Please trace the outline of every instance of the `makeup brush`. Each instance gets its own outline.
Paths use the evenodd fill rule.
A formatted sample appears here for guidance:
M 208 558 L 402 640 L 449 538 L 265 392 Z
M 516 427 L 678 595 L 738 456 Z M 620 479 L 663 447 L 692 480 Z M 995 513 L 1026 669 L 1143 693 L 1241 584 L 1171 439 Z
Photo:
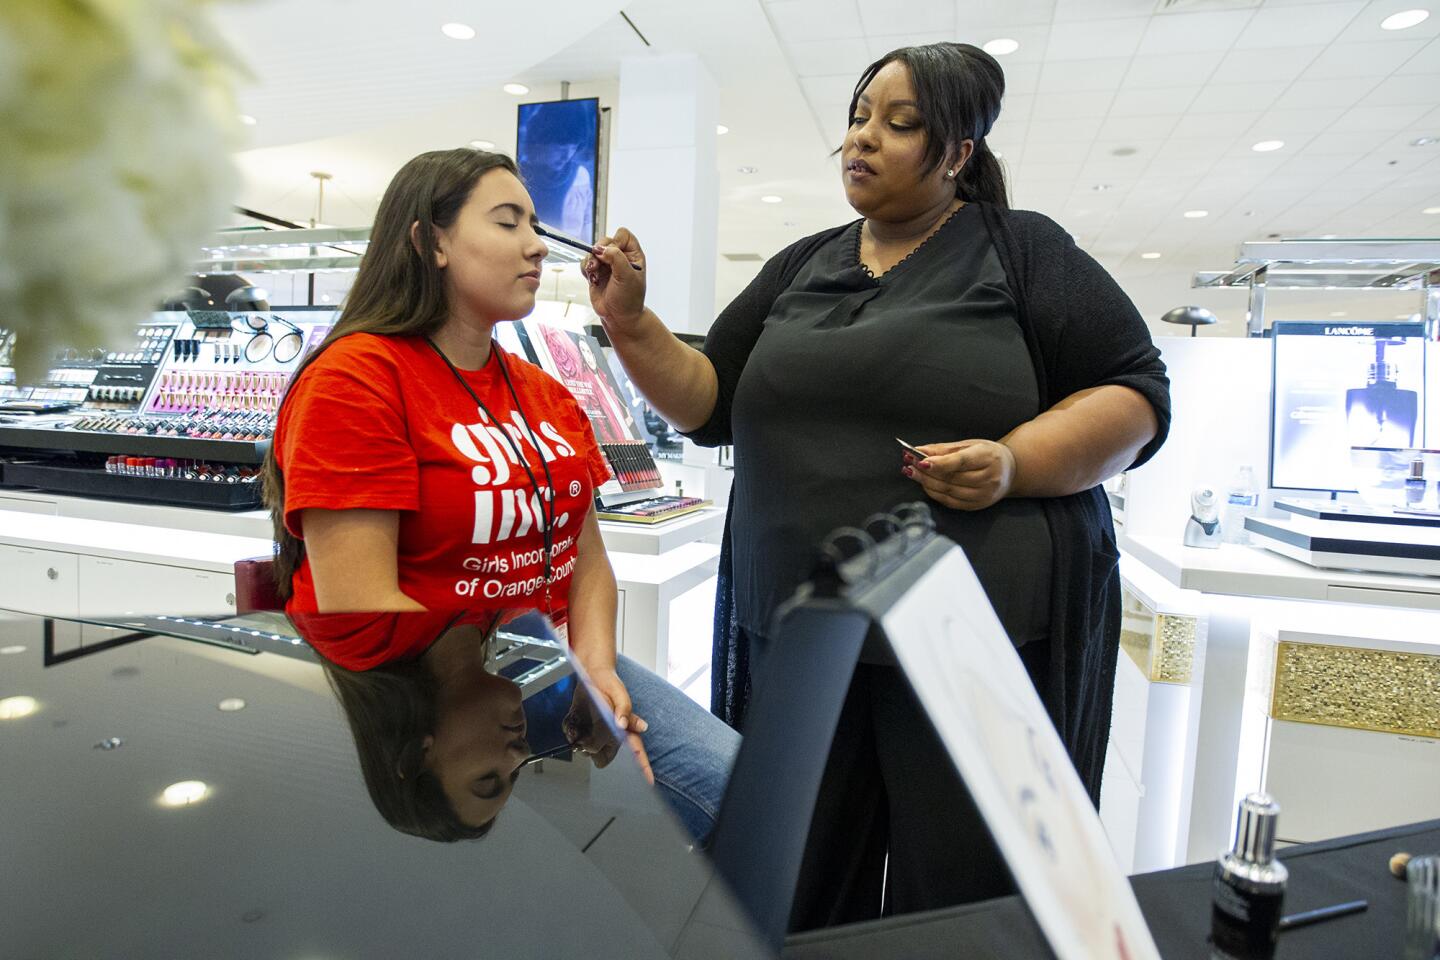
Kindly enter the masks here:
M 556 241 L 591 255 L 594 255 L 594 247 L 591 245 L 562 234 L 552 231 L 542 225 L 538 225 L 534 228 L 539 236 Z M 642 266 L 632 262 L 631 265 L 634 270 L 639 271 L 643 270 Z

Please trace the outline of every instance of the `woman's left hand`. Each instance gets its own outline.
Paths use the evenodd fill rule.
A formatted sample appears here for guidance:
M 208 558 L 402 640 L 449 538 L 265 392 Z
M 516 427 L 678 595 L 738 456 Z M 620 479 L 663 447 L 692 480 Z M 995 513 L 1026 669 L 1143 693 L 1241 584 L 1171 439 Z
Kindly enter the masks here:
M 918 483 L 928 497 L 945 506 L 960 510 L 975 511 L 987 508 L 1008 496 L 1015 483 L 1016 464 L 1013 452 L 1003 443 L 985 440 L 967 440 L 956 442 L 928 444 L 916 448 L 927 456 L 921 461 L 909 453 L 905 453 L 903 473 Z
M 602 706 L 609 707 L 616 722 L 625 733 L 638 762 L 648 781 L 653 784 L 654 778 L 640 735 L 648 729 L 647 722 L 633 713 L 631 701 L 628 691 L 614 669 L 604 667 L 589 671 L 590 681 L 602 699 Z M 597 762 L 597 766 L 603 766 L 609 762 L 610 757 L 606 756 L 603 763 Z M 577 689 L 577 698 L 584 695 Z

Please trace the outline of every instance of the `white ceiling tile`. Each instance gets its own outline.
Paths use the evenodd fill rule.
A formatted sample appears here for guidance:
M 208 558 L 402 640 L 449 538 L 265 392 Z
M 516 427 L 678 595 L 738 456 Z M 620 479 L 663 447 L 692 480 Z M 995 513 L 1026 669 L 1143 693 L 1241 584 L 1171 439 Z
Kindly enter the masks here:
M 1309 109 L 1274 109 L 1266 112 L 1249 128 L 1247 135 L 1260 139 L 1283 138 L 1290 135 L 1319 134 L 1328 129 L 1345 111 L 1345 107 L 1322 107 Z
M 956 38 L 952 33 L 911 33 L 897 34 L 893 32 L 895 24 L 892 24 L 890 31 L 883 35 L 873 35 L 868 37 L 866 41 L 871 61 L 878 60 L 893 51 L 903 47 L 920 46 L 944 42 L 954 42 Z
M 1082 168 L 1082 163 L 1077 160 L 1066 159 L 1058 150 L 1051 154 L 1053 161 L 1039 162 L 1028 159 L 1018 172 L 1018 176 L 1026 183 L 1039 183 L 1060 181 L 1069 182 L 1074 181 Z
M 1042 67 L 1041 63 L 1037 62 L 1029 63 L 1002 63 L 1005 81 L 1006 97 L 1014 94 L 1028 95 L 1038 91 Z
M 1349 107 L 1359 102 L 1370 89 L 1379 83 L 1361 78 L 1349 80 L 1302 80 L 1293 84 L 1273 102 L 1276 109 L 1305 109 L 1329 107 Z
M 1100 126 L 1097 137 L 1104 140 L 1160 140 L 1169 136 L 1180 119 L 1177 115 L 1164 115 L 1160 116 L 1116 117 L 1107 118 Z
M 1054 16 L 1055 0 L 956 0 L 957 23 L 963 31 L 968 25 L 988 28 L 995 27 L 1010 27 L 1030 25 L 1048 25 Z M 938 4 L 944 0 L 934 0 Z
M 1216 79 L 1232 83 L 1290 81 L 1297 79 L 1306 67 L 1327 48 L 1320 45 L 1250 50 L 1233 50 L 1224 57 L 1216 74 Z
M 1337 120 L 1330 132 L 1341 134 L 1365 133 L 1404 130 L 1413 126 L 1427 111 L 1424 106 L 1408 105 L 1378 107 L 1367 103 L 1350 110 Z M 1414 134 L 1419 137 L 1423 132 L 1416 129 Z
M 1134 55 L 1150 19 L 1142 17 L 1091 21 L 1076 21 L 1054 24 L 1051 28 L 1046 56 L 1048 60 L 1082 60 Z
M 1234 11 L 1202 12 L 1152 16 L 1140 46 L 1136 51 L 1137 55 L 1158 56 L 1172 53 L 1230 49 L 1255 14 L 1251 9 Z
M 1174 118 L 1184 113 L 1200 91 L 1199 86 L 1175 86 L 1144 89 L 1124 89 L 1116 95 L 1110 109 L 1109 117 L 1128 117 L 1165 115 Z
M 1234 137 L 1237 132 L 1246 128 L 1261 116 L 1260 111 L 1244 111 L 1200 114 L 1194 113 L 1192 107 L 1192 112 L 1181 118 L 1172 132 L 1172 136 L 1184 138 L 1225 138 Z
M 849 74 L 840 75 L 803 77 L 800 81 L 806 96 L 817 114 L 823 117 L 826 113 L 833 112 L 841 114 L 848 110 L 856 80 Z
M 1095 91 L 1093 92 L 1063 93 L 1037 96 L 1031 111 L 1032 120 L 1042 120 L 1084 118 L 1099 118 L 1105 116 L 1113 96 L 1109 91 Z
M 1363 2 L 1307 5 L 1302 7 L 1264 7 L 1257 11 L 1244 32 L 1235 43 L 1236 49 L 1247 49 L 1302 46 L 1329 43 L 1335 40 L 1365 7 Z
M 1155 0 L 1055 0 L 1054 17 L 1055 22 L 1082 20 L 1111 19 L 1116 17 L 1143 16 L 1152 13 L 1155 7 Z
M 1302 149 L 1300 155 L 1291 159 L 1281 171 L 1282 175 L 1289 171 L 1294 171 L 1296 175 L 1332 178 L 1341 173 L 1359 160 L 1362 154 L 1354 153 L 1349 155 L 1335 154 L 1318 154 Z
M 1042 146 L 1088 144 L 1096 138 L 1097 126 L 1093 120 L 1035 120 L 1031 121 L 1026 141 L 1027 159 L 1035 159 L 1032 155 L 1034 146 Z
M 1002 101 L 1000 114 L 996 124 L 996 129 L 1003 129 L 1015 126 L 1023 126 L 1030 121 L 1034 102 L 1036 98 L 1032 96 L 1007 96 Z
M 1221 63 L 1222 55 L 1215 51 L 1202 52 L 1183 52 L 1160 56 L 1138 56 L 1129 61 L 1129 68 L 1123 80 L 1125 87 L 1166 86 L 1180 84 L 1203 83 L 1213 75 Z
M 849 74 L 857 78 L 874 59 L 865 41 L 857 37 L 838 40 L 808 41 L 789 43 L 784 45 L 797 75 L 803 77 L 807 76 Z
M 1406 41 L 1334 44 L 1318 57 L 1306 70 L 1302 77 L 1315 80 L 1366 77 L 1387 77 L 1425 46 L 1426 41 L 1419 39 Z
M 1388 38 L 1425 39 L 1440 36 L 1440 21 L 1436 15 L 1439 11 L 1431 9 L 1432 16 L 1414 27 L 1401 31 L 1384 31 L 1380 25 L 1384 19 L 1394 13 L 1430 5 L 1416 0 L 1377 0 L 1367 6 L 1338 39 L 1342 42 L 1360 42 Z
M 1437 71 L 1429 75 L 1419 74 L 1405 76 L 1397 75 L 1383 81 L 1366 95 L 1366 102 L 1381 105 L 1423 104 L 1428 105 L 1440 103 L 1440 66 Z
M 1015 40 L 1020 46 L 1015 52 L 996 58 L 1002 67 L 1007 69 L 1014 63 L 1039 63 L 1045 58 L 1049 37 L 1050 27 L 1046 24 L 1012 27 L 987 27 L 970 25 L 962 21 L 957 31 L 956 39 L 979 46 L 991 40 L 1003 37 Z
M 1440 39 L 1432 41 L 1403 65 L 1398 68 L 1396 73 L 1402 75 L 1424 74 L 1440 72 Z M 1433 16 L 1429 19 L 1440 21 L 1440 17 Z
M 865 33 L 855 0 L 768 0 L 764 8 L 779 37 L 786 42 L 798 42 L 862 37 Z
M 1049 62 L 1045 63 L 1041 69 L 1038 90 L 1041 94 L 1049 94 L 1118 89 L 1130 63 L 1129 58 Z
M 1238 112 L 1257 106 L 1265 106 L 1275 101 L 1288 87 L 1287 82 L 1251 82 L 1247 83 L 1215 83 L 1206 86 L 1189 106 L 1190 112 L 1201 114 Z
M 898 32 L 895 27 L 903 27 L 906 32 L 926 33 L 939 32 L 954 35 L 956 28 L 956 9 L 953 4 L 931 0 L 857 0 L 861 22 L 867 34 L 874 35 Z

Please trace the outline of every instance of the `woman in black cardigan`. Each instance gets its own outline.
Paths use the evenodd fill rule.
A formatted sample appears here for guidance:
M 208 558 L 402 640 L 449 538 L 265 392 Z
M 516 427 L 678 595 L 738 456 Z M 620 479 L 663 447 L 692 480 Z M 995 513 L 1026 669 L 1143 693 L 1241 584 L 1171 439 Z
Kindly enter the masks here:
M 799 241 L 771 259 L 713 325 L 702 353 L 685 347 L 644 304 L 643 251 L 626 229 L 607 239 L 585 266 L 594 306 L 636 386 L 668 421 L 703 445 L 734 443 L 737 460 L 716 632 L 740 654 L 768 643 L 775 610 L 807 576 L 822 536 L 922 493 L 932 504 L 938 530 L 961 544 L 1016 646 L 1081 776 L 1098 803 L 1119 635 L 1119 593 L 1113 525 L 1099 483 L 1158 450 L 1169 423 L 1168 379 L 1143 320 L 1113 279 L 1057 225 L 1040 214 L 1008 210 L 1003 172 L 984 140 L 1000 111 L 1004 75 L 993 58 L 971 45 L 946 43 L 896 50 L 868 68 L 857 83 L 841 157 L 846 196 L 863 219 Z M 892 669 L 861 667 L 846 703 L 811 836 L 805 875 L 824 879 L 798 893 L 793 921 L 798 929 L 874 916 L 886 852 L 890 856 L 885 912 L 904 912 L 1005 893 L 1010 883 L 963 790 L 908 688 Z M 918 445 L 922 460 L 895 447 L 896 436 Z M 739 703 L 721 704 L 727 719 L 737 723 Z M 733 612 L 722 587 L 733 577 Z M 716 664 L 735 689 L 743 680 Z

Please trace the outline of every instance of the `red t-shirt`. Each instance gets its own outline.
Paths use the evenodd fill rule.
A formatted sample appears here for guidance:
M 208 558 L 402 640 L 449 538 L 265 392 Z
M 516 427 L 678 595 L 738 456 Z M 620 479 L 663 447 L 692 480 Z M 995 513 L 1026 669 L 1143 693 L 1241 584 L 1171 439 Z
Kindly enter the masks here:
M 555 489 L 551 599 L 556 613 L 566 605 L 581 526 L 592 504 L 592 491 L 611 476 L 586 417 L 564 386 L 539 368 L 494 346 L 483 370 L 459 371 L 495 419 L 484 414 L 424 338 L 351 334 L 330 345 L 292 384 L 277 421 L 273 442 L 285 485 L 284 522 L 289 532 L 303 539 L 299 512 L 307 508 L 399 510 L 398 580 L 403 593 L 430 609 L 543 607 L 543 506 L 515 450 L 523 455 L 546 497 L 550 496 L 541 458 L 547 463 Z M 317 607 L 308 557 L 294 575 L 287 612 L 313 612 Z M 504 362 L 523 410 L 523 419 L 498 365 Z

